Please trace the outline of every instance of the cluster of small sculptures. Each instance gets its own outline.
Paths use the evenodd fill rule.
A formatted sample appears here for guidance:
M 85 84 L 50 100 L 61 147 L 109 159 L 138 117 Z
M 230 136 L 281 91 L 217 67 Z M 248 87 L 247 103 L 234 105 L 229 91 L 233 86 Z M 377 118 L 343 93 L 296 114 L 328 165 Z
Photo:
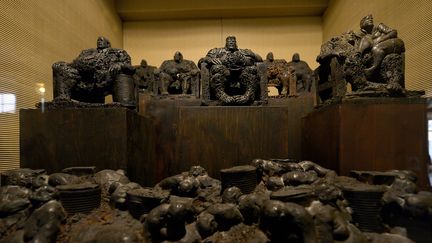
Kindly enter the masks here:
M 225 47 L 211 49 L 206 56 L 200 59 L 197 66 L 193 61 L 183 59 L 183 55 L 177 50 L 173 59 L 164 61 L 159 68 L 149 66 L 144 58 L 139 66 L 132 67 L 130 57 L 124 50 L 111 48 L 109 41 L 103 37 L 99 37 L 96 49 L 84 50 L 72 63 L 58 62 L 53 65 L 54 77 L 54 100 L 74 99 L 84 102 L 103 102 L 106 95 L 112 94 L 114 101 L 126 106 L 134 106 L 138 92 L 144 90 L 156 95 L 181 94 L 201 98 L 205 104 L 214 103 L 221 105 L 245 105 L 266 103 L 268 96 L 268 87 L 277 87 L 279 96 L 292 97 L 305 92 L 316 92 L 322 101 L 338 99 L 347 95 L 347 83 L 351 85 L 353 94 L 359 96 L 421 96 L 422 92 L 410 92 L 404 89 L 404 43 L 397 35 L 397 31 L 383 24 L 374 25 L 372 15 L 367 15 L 360 22 L 361 31 L 357 33 L 351 31 L 324 43 L 317 58 L 320 65 L 316 70 L 311 70 L 307 63 L 301 60 L 298 53 L 294 54 L 290 63 L 282 59 L 274 59 L 272 52 L 268 53 L 264 62 L 259 55 L 248 49 L 240 49 L 234 36 L 227 36 Z
M 253 191 L 246 192 L 238 187 L 210 177 L 204 168 L 195 165 L 188 171 L 164 179 L 153 187 L 143 187 L 129 180 L 121 170 L 103 170 L 96 173 L 93 167 L 71 167 L 60 173 L 47 174 L 44 170 L 18 169 L 2 173 L 2 186 L 0 190 L 0 242 L 108 242 L 163 242 L 345 242 L 413 242 L 406 236 L 415 237 L 408 224 L 397 225 L 405 220 L 395 221 L 395 217 L 405 217 L 411 220 L 425 220 L 429 226 L 432 218 L 432 192 L 418 192 L 415 182 L 415 175 L 408 171 L 370 172 L 354 172 L 352 177 L 343 177 L 310 161 L 276 160 L 254 159 L 250 165 L 257 177 Z M 360 193 L 380 191 L 379 204 L 371 203 L 378 208 L 382 215 L 373 215 L 372 219 L 383 225 L 383 230 L 379 232 L 367 232 L 359 230 L 352 213 L 357 213 L 353 202 L 344 194 L 355 188 Z M 77 192 L 89 184 L 99 186 L 102 203 L 90 212 L 74 214 L 68 211 L 65 202 L 59 194 L 60 188 L 68 187 L 73 191 Z M 81 201 L 90 201 L 88 192 Z M 363 203 L 368 198 L 361 198 Z

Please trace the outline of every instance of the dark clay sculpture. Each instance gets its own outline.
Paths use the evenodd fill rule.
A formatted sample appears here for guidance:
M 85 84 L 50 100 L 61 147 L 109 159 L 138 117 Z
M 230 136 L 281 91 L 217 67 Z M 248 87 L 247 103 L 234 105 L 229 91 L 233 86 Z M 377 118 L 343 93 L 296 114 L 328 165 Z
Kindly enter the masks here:
M 169 94 L 191 94 L 197 96 L 198 94 L 199 82 L 198 84 L 199 76 L 199 69 L 193 61 L 183 59 L 183 55 L 178 51 L 174 55 L 173 60 L 168 60 L 164 61 L 156 72 L 158 75 L 158 86 L 160 93 L 164 95 Z
M 155 79 L 154 73 L 156 69 L 156 67 L 148 65 L 146 60 L 144 59 L 143 58 L 140 64 L 141 65 L 135 66 L 135 72 L 133 76 L 134 81 L 136 89 L 141 90 L 145 90 L 151 92 L 152 92 L 154 87 Z
M 116 207 L 121 208 L 125 208 L 126 199 L 127 195 L 127 192 L 131 190 L 140 189 L 141 187 L 139 184 L 132 182 L 125 184 L 117 183 L 113 185 L 116 185 L 114 190 L 112 194 L 111 195 L 111 201 Z
M 60 202 L 52 200 L 35 210 L 27 221 L 24 230 L 24 238 L 25 242 L 37 242 L 46 243 L 55 242 L 56 237 L 61 225 L 62 221 L 66 218 L 66 214 Z
M 270 199 L 270 197 L 268 193 L 253 193 L 245 195 L 244 195 L 240 197 L 238 205 L 240 211 L 243 217 L 244 221 L 245 224 L 250 225 L 258 223 L 261 215 L 261 211 L 265 202 Z
M 54 173 L 50 175 L 49 176 L 48 181 L 49 185 L 54 186 L 72 184 L 74 184 L 79 182 L 79 177 L 77 176 L 66 173 Z
M 290 67 L 294 70 L 296 77 L 296 92 L 299 93 L 306 92 L 310 92 L 314 78 L 313 71 L 305 61 L 300 60 L 300 56 L 298 53 L 294 53 L 292 57 L 292 61 L 287 64 Z
M 51 200 L 59 199 L 58 198 L 58 191 L 55 187 L 47 185 L 40 187 L 34 191 L 30 197 L 30 201 L 31 200 L 33 204 L 37 206 L 45 203 Z
M 332 39 L 322 45 L 320 54 L 317 59 L 321 66 L 316 70 L 319 76 L 319 85 L 318 89 L 322 100 L 345 96 L 346 90 L 346 83 L 351 84 L 353 95 L 366 96 L 408 96 L 415 95 L 419 96 L 423 92 L 408 92 L 404 87 L 404 54 L 405 50 L 404 43 L 397 35 L 397 31 L 383 24 L 374 25 L 372 15 L 367 15 L 360 22 L 361 31 L 357 33 L 350 31 Z
M 76 167 L 63 170 L 80 176 L 67 174 L 40 175 L 35 178 L 43 177 L 37 187 L 4 186 L 0 188 L 0 241 L 9 242 L 19 242 L 37 240 L 41 242 L 82 242 L 86 241 L 99 242 L 245 242 L 253 241 L 258 242 L 366 242 L 370 239 L 400 239 L 409 242 L 404 236 L 390 234 L 368 234 L 360 231 L 359 214 L 370 214 L 369 210 L 361 211 L 353 197 L 351 188 L 363 195 L 369 195 L 379 189 L 379 197 L 369 198 L 365 196 L 359 198 L 361 203 L 372 202 L 378 206 L 384 191 L 382 216 L 389 227 L 405 227 L 409 237 L 419 242 L 426 242 L 429 237 L 430 220 L 432 213 L 432 192 L 418 192 L 415 184 L 416 176 L 408 171 L 371 172 L 355 171 L 353 175 L 368 182 L 380 183 L 384 185 L 369 185 L 352 178 L 337 176 L 334 171 L 322 167 L 314 162 L 283 159 L 254 159 L 253 164 L 255 169 L 260 172 L 261 178 L 253 191 L 247 195 L 238 188 L 230 186 L 221 193 L 221 182 L 208 176 L 206 170 L 200 166 L 192 166 L 190 170 L 163 180 L 153 188 L 143 188 L 139 185 L 129 181 L 122 171 L 105 170 L 94 174 L 91 168 Z M 114 203 L 110 205 L 106 201 L 89 212 L 73 215 L 68 213 L 67 219 L 61 231 L 57 233 L 64 216 L 63 209 L 70 210 L 69 202 L 79 206 L 85 206 L 94 201 L 97 189 L 100 194 L 99 186 L 105 188 L 105 199 L 111 198 Z M 74 200 L 63 201 L 62 192 L 74 193 L 85 192 L 92 195 Z M 47 178 L 59 177 L 54 184 L 58 184 L 57 189 L 46 184 Z M 62 200 L 63 207 L 59 207 L 60 203 L 50 200 L 58 197 Z M 379 211 L 374 212 L 371 218 L 378 218 Z M 352 225 L 352 220 L 359 227 Z M 66 175 L 74 177 L 62 178 Z M 15 180 L 18 184 L 22 180 Z M 129 214 L 126 207 L 135 219 Z
M 221 231 L 225 231 L 232 227 L 233 226 L 243 222 L 243 217 L 238 208 L 236 204 L 226 203 L 220 203 L 218 204 L 214 204 L 209 207 L 204 211 L 209 214 L 213 215 L 217 226 L 217 230 Z
M 151 210 L 147 216 L 144 226 L 145 229 L 148 233 L 148 238 L 155 242 L 160 242 L 166 240 L 177 241 L 183 238 L 186 234 L 186 224 L 190 219 L 193 211 L 192 204 L 182 201 L 174 201 L 169 203 L 163 204 Z
M 0 196 L 1 194 L 0 202 L 0 215 L 3 217 L 24 209 L 28 207 L 30 204 L 29 198 L 31 194 L 31 190 L 26 188 L 13 185 L 8 186 L 4 186 L 0 188 Z
M 274 59 L 274 56 L 272 52 L 269 52 L 266 57 L 266 60 L 264 60 L 264 64 L 266 65 L 266 73 L 268 81 L 268 86 L 273 86 L 277 88 L 280 95 L 287 95 L 288 93 L 290 77 L 288 67 L 288 62 L 287 62 L 283 59 Z
M 261 98 L 259 93 L 261 88 L 260 83 L 259 71 L 256 64 L 262 62 L 262 58 L 257 54 L 248 49 L 239 49 L 237 45 L 236 39 L 233 35 L 226 38 L 226 43 L 224 48 L 215 48 L 210 50 L 205 57 L 199 61 L 199 65 L 203 71 L 203 67 L 202 64 L 206 64 L 204 68 L 209 70 L 209 78 L 210 100 L 219 100 L 224 105 L 243 105 L 250 104 Z
M 54 101 L 68 100 L 72 99 L 84 102 L 95 103 L 104 103 L 105 96 L 109 94 L 113 94 L 113 100 L 127 106 L 135 106 L 135 102 L 133 90 L 134 85 L 131 76 L 135 70 L 131 65 L 131 60 L 127 52 L 121 49 L 112 48 L 108 39 L 104 37 L 99 37 L 97 41 L 97 48 L 83 50 L 79 56 L 71 63 L 59 62 L 53 64 L 54 96 Z
M 42 179 L 39 177 L 45 174 L 45 170 L 41 169 L 37 170 L 35 170 L 27 168 L 17 168 L 19 169 L 14 169 L 6 171 L 2 173 L 1 174 L 2 185 L 14 185 L 26 187 L 31 187 L 36 186 L 40 183 L 39 179 Z
M 264 203 L 260 223 L 260 227 L 263 231 L 265 233 L 270 236 L 270 240 L 273 242 L 303 242 L 307 243 L 318 242 L 314 228 L 314 222 L 312 217 L 305 209 L 305 208 L 297 204 L 291 203 L 286 203 L 274 200 L 269 200 Z
M 116 171 L 112 170 L 106 169 L 98 172 L 94 175 L 94 179 L 97 184 L 99 184 L 102 190 L 102 197 L 106 197 L 104 198 L 109 201 L 110 199 L 109 193 L 112 193 L 119 184 L 124 185 L 124 184 L 128 184 L 130 181 L 123 170 L 118 170 Z
M 237 187 L 233 186 L 233 187 L 226 188 L 223 192 L 221 196 L 224 203 L 238 203 L 239 198 L 243 195 L 242 194 L 241 190 Z
M 169 177 L 164 179 L 155 186 L 155 188 L 159 188 L 165 190 L 169 190 L 172 195 L 182 196 L 187 197 L 194 197 L 198 195 L 205 197 L 211 196 L 215 191 L 219 190 L 220 194 L 220 181 L 214 179 L 209 177 L 205 169 L 200 166 L 192 166 L 190 171 L 181 173 L 181 174 Z

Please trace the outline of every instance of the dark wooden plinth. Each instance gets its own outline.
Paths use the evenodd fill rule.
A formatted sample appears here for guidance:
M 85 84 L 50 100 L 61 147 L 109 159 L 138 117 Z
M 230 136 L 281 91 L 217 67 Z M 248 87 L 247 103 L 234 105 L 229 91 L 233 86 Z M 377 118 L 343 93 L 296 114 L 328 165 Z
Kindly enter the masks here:
M 274 102 L 268 106 L 253 106 L 237 107 L 215 106 L 200 106 L 201 102 L 190 98 L 156 98 L 142 97 L 140 103 L 140 114 L 152 120 L 155 128 L 155 142 L 154 160 L 149 163 L 154 165 L 154 172 L 158 180 L 187 170 L 194 165 L 200 165 L 206 169 L 212 177 L 219 178 L 219 170 L 233 166 L 248 164 L 255 158 L 290 158 L 301 159 L 301 117 L 313 110 L 313 97 L 303 97 L 281 100 Z
M 419 185 L 428 186 L 427 171 L 428 160 L 426 106 L 425 99 L 379 98 L 359 98 L 351 100 L 345 100 L 340 104 L 330 105 L 307 115 L 303 120 L 303 131 L 302 152 L 303 158 L 316 162 L 325 167 L 330 168 L 342 175 L 348 175 L 350 170 L 373 170 L 382 171 L 396 169 L 405 169 L 415 171 L 419 178 Z
M 122 108 L 94 108 L 88 109 L 82 108 L 80 109 L 61 109 L 42 112 L 36 109 L 26 109 L 20 110 L 20 163 L 21 167 L 37 169 L 41 168 L 46 169 L 48 173 L 59 172 L 66 167 L 75 166 L 96 166 L 97 170 L 106 169 L 124 169 L 132 181 L 143 182 L 145 174 L 151 174 L 145 163 L 140 162 L 151 160 L 149 150 L 152 146 L 146 143 L 151 140 L 151 130 L 143 117 L 132 111 Z

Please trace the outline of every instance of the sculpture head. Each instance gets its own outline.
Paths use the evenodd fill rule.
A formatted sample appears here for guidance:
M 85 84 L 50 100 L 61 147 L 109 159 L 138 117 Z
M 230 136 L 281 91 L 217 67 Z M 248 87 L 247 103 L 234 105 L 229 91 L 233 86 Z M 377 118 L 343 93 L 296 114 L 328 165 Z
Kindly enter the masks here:
M 111 45 L 110 41 L 106 38 L 101 36 L 102 37 L 98 37 L 97 42 L 97 49 L 100 50 L 104 49 L 112 47 L 111 46 Z
M 236 37 L 234 36 L 228 36 L 226 39 L 226 41 L 225 48 L 231 51 L 234 51 L 238 50 L 237 42 L 236 41 Z
M 292 57 L 292 61 L 295 62 L 299 62 L 300 60 L 299 54 L 298 53 L 294 53 Z
M 183 61 L 183 54 L 182 56 L 181 52 L 177 51 L 176 53 L 175 51 L 174 57 L 174 61 L 178 63 L 182 61 Z
M 274 61 L 274 57 L 272 52 L 269 52 L 266 57 L 266 60 L 272 62 Z
M 147 67 L 147 65 L 148 65 L 146 60 L 144 59 L 143 58 L 140 65 L 143 67 Z
M 372 15 L 370 14 L 362 18 L 360 22 L 360 27 L 363 32 L 367 33 L 371 33 L 374 26 L 373 19 Z

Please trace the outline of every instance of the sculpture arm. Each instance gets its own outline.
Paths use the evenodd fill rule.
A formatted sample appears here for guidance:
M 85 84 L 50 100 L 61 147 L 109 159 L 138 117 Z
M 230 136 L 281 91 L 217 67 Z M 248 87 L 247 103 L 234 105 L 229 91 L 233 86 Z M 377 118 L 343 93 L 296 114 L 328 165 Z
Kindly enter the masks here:
M 215 64 L 216 65 L 222 65 L 222 62 L 218 56 L 219 56 L 220 50 L 219 48 L 213 48 L 215 49 L 211 49 L 207 54 L 206 57 L 202 58 L 200 61 L 201 64 L 203 62 L 208 64 L 211 65 Z
M 248 61 L 247 65 L 249 66 L 253 65 L 257 62 L 263 62 L 262 57 L 252 51 L 248 49 L 244 49 L 240 52 L 246 57 Z
M 381 23 L 382 24 L 379 24 L 377 28 L 381 35 L 380 35 L 374 39 L 374 44 L 380 43 L 386 40 L 394 38 L 397 38 L 397 31 Z

